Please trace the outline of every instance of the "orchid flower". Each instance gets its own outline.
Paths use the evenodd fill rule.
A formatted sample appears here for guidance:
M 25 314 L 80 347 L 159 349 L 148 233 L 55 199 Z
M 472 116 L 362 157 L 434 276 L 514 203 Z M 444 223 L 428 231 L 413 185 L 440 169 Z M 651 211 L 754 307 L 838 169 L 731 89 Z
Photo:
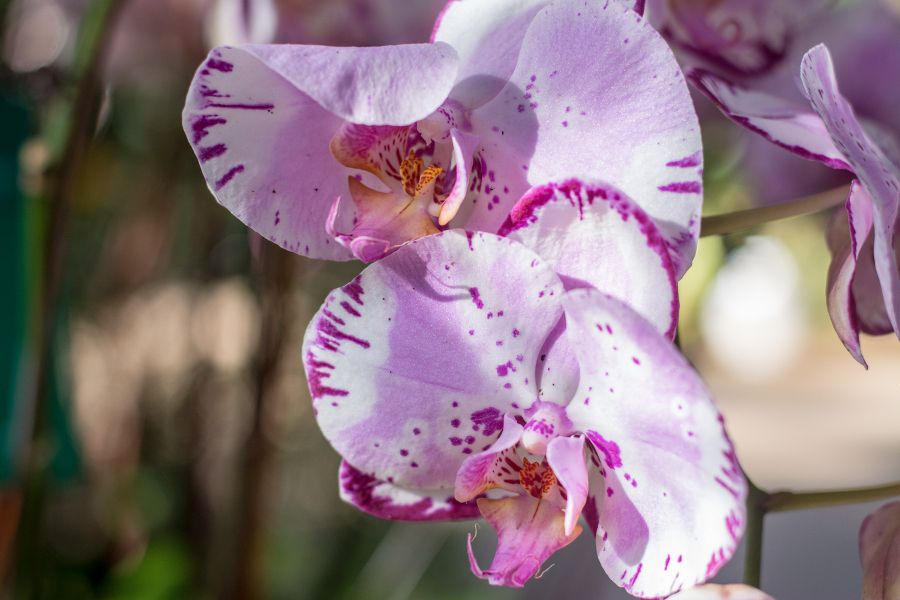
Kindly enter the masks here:
M 860 553 L 863 569 L 863 585 L 862 600 L 900 600 L 900 502 L 893 502 L 883 506 L 865 519 L 860 529 Z
M 495 233 L 513 206 L 532 186 L 571 177 L 606 181 L 635 198 L 660 228 L 678 277 L 686 271 L 695 250 L 702 196 L 702 156 L 697 119 L 682 74 L 667 45 L 637 12 L 642 2 L 555 0 L 457 0 L 448 3 L 435 25 L 431 43 L 365 48 L 276 45 L 247 45 L 214 49 L 198 70 L 188 95 L 182 123 L 215 198 L 260 235 L 294 252 L 315 258 L 377 260 L 413 239 L 455 227 Z
M 900 195 L 900 151 L 887 131 L 864 126 L 839 90 L 829 52 L 825 46 L 819 45 L 810 50 L 802 59 L 801 80 L 813 111 L 776 97 L 742 88 L 703 71 L 692 72 L 691 78 L 731 119 L 791 152 L 834 168 L 850 171 L 855 176 L 846 205 L 848 226 L 842 230 L 833 227 L 829 240 L 833 255 L 828 281 L 828 308 L 836 332 L 855 359 L 865 366 L 859 340 L 859 331 L 876 335 L 894 332 L 900 337 L 900 244 L 897 224 Z
M 594 272 L 593 284 L 614 290 L 617 283 L 629 283 L 637 298 L 653 303 L 649 289 L 665 280 L 663 241 L 647 214 L 613 187 L 572 182 L 536 189 L 515 206 L 501 236 L 455 229 L 412 241 L 366 269 L 354 281 L 330 294 L 306 330 L 303 353 L 315 414 L 323 433 L 343 458 L 340 475 L 341 498 L 363 511 L 387 519 L 421 520 L 472 519 L 480 513 L 498 533 L 498 548 L 487 569 L 477 563 L 469 537 L 469 559 L 473 573 L 495 585 L 523 586 L 555 551 L 569 544 L 582 530 L 581 515 L 596 540 L 598 558 L 610 577 L 636 597 L 662 597 L 711 578 L 732 555 L 744 530 L 746 485 L 722 420 L 699 377 L 661 332 L 667 327 L 669 305 L 657 311 L 656 323 L 580 278 L 580 267 L 566 255 L 614 258 Z M 519 242 L 537 235 L 562 252 L 551 259 Z M 604 249 L 590 254 L 591 240 L 596 240 Z
M 683 591 L 671 597 L 669 600 L 774 600 L 771 596 L 755 588 L 741 584 L 720 585 L 714 584 L 708 584 Z
M 276 7 L 273 0 L 214 0 L 206 19 L 207 37 L 213 45 L 218 45 L 232 43 L 264 43 L 271 42 L 275 37 L 278 25 L 278 16 Z
M 788 2 L 780 0 L 653 0 L 648 8 L 649 17 L 667 40 L 686 54 L 685 59 L 702 64 L 718 72 L 735 77 L 752 77 L 768 73 L 778 66 L 788 53 L 789 46 L 801 25 L 805 24 L 826 6 L 826 0 L 799 0 Z

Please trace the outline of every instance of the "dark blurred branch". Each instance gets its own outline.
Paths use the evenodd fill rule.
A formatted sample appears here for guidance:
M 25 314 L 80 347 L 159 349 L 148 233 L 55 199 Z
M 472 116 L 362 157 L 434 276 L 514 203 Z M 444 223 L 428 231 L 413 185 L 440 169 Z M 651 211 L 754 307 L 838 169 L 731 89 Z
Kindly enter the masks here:
M 807 492 L 777 492 L 768 495 L 765 504 L 766 512 L 781 512 L 804 509 L 829 507 L 880 500 L 900 496 L 900 482 L 896 482 L 889 485 L 842 490 Z
M 255 239 L 261 243 L 255 263 L 258 287 L 261 291 L 262 325 L 260 343 L 255 364 L 255 397 L 251 428 L 244 447 L 242 471 L 239 479 L 238 502 L 238 523 L 233 565 L 226 572 L 233 580 L 233 585 L 226 589 L 228 596 L 240 600 L 256 599 L 262 597 L 261 566 L 262 544 L 265 524 L 264 519 L 266 496 L 265 486 L 273 450 L 264 432 L 264 422 L 277 380 L 279 361 L 283 354 L 291 319 L 289 296 L 296 262 L 289 253 L 261 239 Z
M 43 460 L 40 442 L 46 401 L 49 393 L 53 366 L 53 350 L 67 234 L 77 179 L 96 124 L 102 96 L 101 73 L 114 24 L 126 0 L 98 0 L 90 6 L 82 23 L 72 71 L 73 90 L 63 92 L 73 95 L 65 119 L 62 151 L 48 169 L 47 220 L 43 241 L 43 268 L 35 336 L 35 359 L 31 376 L 24 379 L 30 384 L 21 397 L 26 430 L 30 432 L 21 455 L 21 467 L 25 478 L 25 510 L 18 528 L 17 545 L 19 562 L 25 569 L 16 569 L 20 584 L 29 585 L 28 580 L 37 586 L 40 556 L 37 547 L 40 528 Z M 32 588 L 29 593 L 36 594 L 38 589 Z M 48 131 L 47 138 L 57 132 Z
M 763 550 L 763 541 L 764 521 L 766 513 L 766 508 L 765 504 L 768 498 L 768 494 L 760 489 L 748 479 L 748 494 L 746 502 L 747 512 L 747 522 L 744 537 L 744 563 L 743 582 L 754 587 L 759 587 L 761 582 L 761 573 Z
M 770 206 L 750 209 L 717 215 L 703 216 L 701 224 L 701 237 L 716 235 L 725 235 L 778 220 L 795 217 L 830 209 L 846 201 L 849 194 L 849 186 L 842 186 L 817 194 L 796 199 Z

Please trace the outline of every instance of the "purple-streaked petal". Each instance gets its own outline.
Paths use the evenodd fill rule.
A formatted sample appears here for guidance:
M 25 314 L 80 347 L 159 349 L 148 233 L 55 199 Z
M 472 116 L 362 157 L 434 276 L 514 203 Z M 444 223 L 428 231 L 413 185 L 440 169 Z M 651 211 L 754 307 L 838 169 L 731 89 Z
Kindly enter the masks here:
M 340 469 L 340 495 L 343 500 L 364 512 L 383 519 L 414 521 L 475 519 L 480 515 L 475 502 L 460 503 L 454 498 L 452 489 L 426 491 L 405 489 L 362 472 L 343 460 Z
M 839 91 L 830 55 L 825 45 L 819 45 L 810 50 L 804 57 L 801 66 L 801 79 L 813 107 L 823 121 L 835 144 L 852 167 L 853 171 L 868 193 L 872 206 L 874 250 L 875 264 L 887 314 L 894 331 L 900 336 L 900 272 L 894 240 L 900 202 L 900 171 L 870 138 L 857 119 L 852 108 Z
M 433 112 L 444 101 L 453 83 L 457 69 L 455 52 L 443 43 L 377 48 L 335 48 L 282 45 L 255 45 L 215 48 L 198 70 L 189 90 L 182 122 L 210 188 L 217 200 L 257 233 L 291 251 L 316 258 L 347 260 L 351 254 L 326 233 L 325 223 L 335 198 L 347 196 L 346 171 L 329 153 L 329 143 L 344 120 L 368 124 L 408 124 Z M 353 217 L 351 210 L 337 229 L 347 230 Z
M 546 457 L 548 462 L 559 482 L 566 491 L 566 501 L 564 531 L 566 535 L 571 535 L 574 531 L 587 498 L 588 490 L 588 475 L 585 464 L 584 443 L 584 436 L 574 437 L 556 437 L 548 444 Z
M 460 61 L 460 68 L 457 85 L 451 94 L 469 108 L 479 106 L 494 97 L 502 88 L 515 68 L 521 44 L 530 23 L 538 12 L 548 4 L 550 0 L 492 0 L 488 2 L 481 0 L 450 0 L 437 18 L 432 35 L 432 41 L 449 43 L 457 51 Z
M 565 534 L 563 513 L 552 503 L 526 494 L 500 499 L 481 498 L 477 502 L 479 510 L 498 533 L 498 545 L 490 567 L 483 570 L 479 567 L 472 551 L 473 535 L 468 537 L 468 550 L 471 569 L 477 577 L 487 580 L 492 584 L 513 587 L 523 587 L 532 577 L 536 576 L 541 566 L 550 555 L 572 542 L 583 530 L 578 524 L 572 533 Z
M 897 600 L 900 596 L 900 502 L 893 502 L 883 506 L 871 514 L 863 521 L 859 536 L 860 555 L 863 569 L 863 583 L 862 600 Z
M 513 448 L 519 441 L 524 431 L 523 427 L 511 416 L 505 415 L 503 421 L 503 428 L 501 434 L 493 444 L 484 451 L 466 458 L 456 474 L 454 490 L 455 498 L 461 502 L 467 502 L 476 498 L 487 490 L 497 485 L 501 477 L 497 472 L 498 467 L 497 462 L 505 452 Z
M 867 366 L 862 354 L 859 338 L 858 312 L 852 288 L 857 271 L 861 250 L 872 229 L 872 218 L 871 201 L 865 190 L 858 181 L 854 181 L 851 186 L 845 212 L 839 212 L 829 227 L 827 238 L 832 257 L 827 280 L 827 304 L 830 317 L 835 330 L 845 347 L 860 364 Z
M 734 553 L 744 528 L 746 484 L 721 418 L 701 380 L 674 346 L 656 331 L 653 325 L 620 301 L 594 290 L 582 289 L 569 292 L 563 298 L 567 322 L 567 335 L 579 359 L 581 375 L 579 389 L 567 410 L 576 428 L 584 432 L 596 453 L 587 518 L 596 528 L 598 557 L 609 576 L 637 597 L 662 597 L 711 578 Z
M 618 2 L 558 2 L 547 7 L 535 17 L 523 41 L 517 65 L 508 85 L 490 102 L 472 113 L 473 128 L 483 141 L 482 153 L 489 176 L 485 183 L 498 196 L 498 203 L 478 201 L 472 208 L 470 226 L 496 231 L 515 201 L 534 185 L 576 177 L 589 181 L 600 179 L 614 185 L 636 200 L 656 222 L 670 248 L 678 275 L 686 270 L 694 254 L 702 199 L 702 152 L 697 118 L 681 71 L 666 43 L 645 20 Z
M 464 458 L 488 448 L 498 438 L 506 412 L 521 413 L 537 397 L 534 376 L 540 346 L 561 315 L 562 282 L 539 257 L 519 243 L 492 235 L 454 230 L 416 240 L 366 269 L 355 281 L 331 293 L 308 327 L 303 346 L 307 375 L 319 426 L 336 450 L 359 470 L 396 485 L 416 490 L 451 489 Z
M 698 69 L 690 72 L 688 76 L 695 86 L 715 103 L 725 115 L 735 122 L 760 135 L 771 142 L 803 158 L 820 162 L 832 168 L 850 170 L 850 166 L 843 154 L 835 145 L 820 118 L 808 108 L 766 93 L 754 91 L 721 78 L 711 73 Z
M 732 584 L 726 585 L 708 584 L 686 590 L 675 595 L 671 596 L 669 600 L 775 600 L 771 596 L 760 590 L 743 584 Z
M 352 255 L 326 233 L 324 224 L 336 197 L 347 195 L 346 171 L 328 153 L 329 143 L 341 121 L 245 51 L 234 49 L 213 50 L 195 75 L 183 114 L 183 126 L 197 156 L 209 187 L 216 199 L 239 219 L 262 236 L 291 251 L 315 258 L 347 261 Z M 299 135 L 285 135 L 296 127 Z
M 550 183 L 533 188 L 514 206 L 499 233 L 521 242 L 535 251 L 559 274 L 568 289 L 594 287 L 627 301 L 629 305 L 657 326 L 657 330 L 670 338 L 674 337 L 678 314 L 678 297 L 676 276 L 664 239 L 652 220 L 637 204 L 614 187 L 602 183 L 588 184 L 575 179 L 559 183 Z

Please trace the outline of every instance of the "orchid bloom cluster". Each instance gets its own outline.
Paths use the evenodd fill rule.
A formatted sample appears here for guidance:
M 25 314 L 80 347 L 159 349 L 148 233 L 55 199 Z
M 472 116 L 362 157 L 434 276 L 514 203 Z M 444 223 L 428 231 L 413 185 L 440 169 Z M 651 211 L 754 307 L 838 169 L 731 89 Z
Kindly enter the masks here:
M 471 571 L 492 584 L 519 587 L 538 574 L 549 557 L 587 529 L 595 539 L 598 559 L 610 578 L 636 597 L 769 599 L 747 587 L 692 587 L 711 579 L 735 552 L 745 528 L 747 485 L 721 417 L 699 377 L 673 344 L 678 318 L 678 280 L 690 266 L 699 237 L 703 160 L 698 121 L 683 71 L 663 37 L 643 15 L 644 3 L 615 0 L 453 0 L 442 10 L 429 43 L 366 48 L 252 44 L 215 48 L 196 72 L 182 122 L 215 198 L 254 231 L 287 250 L 312 258 L 369 262 L 359 277 L 329 294 L 305 332 L 303 360 L 319 427 L 343 459 L 339 477 L 341 498 L 362 511 L 381 518 L 419 521 L 485 518 L 499 536 L 496 552 L 486 568 L 475 556 L 473 535 L 467 540 Z M 838 90 L 827 51 L 819 46 L 803 59 L 802 77 L 814 114 L 742 87 L 708 71 L 693 70 L 690 79 L 733 119 L 792 151 L 855 174 L 842 233 L 835 227 L 829 308 L 842 341 L 861 362 L 857 332 L 899 332 L 900 282 L 897 265 L 898 170 L 889 160 L 893 148 L 863 128 Z M 761 71 L 781 56 L 781 40 L 752 45 L 750 57 L 703 25 L 708 14 L 677 1 L 669 6 L 681 27 L 659 28 L 683 47 L 743 74 Z M 750 20 L 767 36 L 772 15 L 764 11 Z

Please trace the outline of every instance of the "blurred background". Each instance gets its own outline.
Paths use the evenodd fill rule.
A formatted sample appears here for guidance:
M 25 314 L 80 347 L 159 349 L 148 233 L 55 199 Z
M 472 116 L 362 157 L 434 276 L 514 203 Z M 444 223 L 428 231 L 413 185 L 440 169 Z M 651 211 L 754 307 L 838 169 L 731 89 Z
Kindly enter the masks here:
M 553 558 L 554 568 L 523 591 L 491 588 L 469 574 L 464 547 L 471 524 L 414 524 L 379 522 L 341 503 L 337 495 L 337 454 L 326 444 L 313 419 L 299 351 L 305 325 L 329 290 L 348 281 L 362 265 L 320 263 L 287 253 L 253 235 L 213 201 L 179 123 L 183 99 L 194 70 L 212 45 L 247 41 L 363 45 L 426 41 L 443 0 L 0 0 L 0 241 L 4 286 L 0 324 L 0 598 L 440 598 L 625 598 L 600 569 L 587 534 Z M 742 234 L 703 240 L 694 268 L 683 282 L 680 343 L 718 397 L 747 473 L 763 488 L 796 490 L 876 485 L 900 479 L 900 346 L 892 337 L 864 339 L 868 373 L 853 361 L 832 332 L 823 301 L 828 255 L 823 235 L 828 213 L 771 224 Z M 876 504 L 768 516 L 762 587 L 781 600 L 844 600 L 857 597 L 862 586 L 855 541 L 860 521 Z M 706 146 L 707 214 L 774 202 L 842 184 L 841 177 L 747 136 L 698 98 Z M 862 98 L 867 117 L 900 125 L 897 97 L 882 81 L 878 98 L 852 61 L 880 59 L 873 81 L 900 75 L 900 28 L 895 3 L 874 1 L 832 3 L 798 39 L 832 40 L 835 19 L 843 24 L 838 66 L 857 75 L 845 92 Z M 863 49 L 877 30 L 858 25 L 865 36 L 846 41 L 853 17 L 874 14 L 889 53 Z M 484 527 L 475 551 L 486 561 L 494 543 Z M 741 559 L 738 555 L 717 579 L 739 581 Z M 788 54 L 782 74 L 796 72 L 799 61 Z

